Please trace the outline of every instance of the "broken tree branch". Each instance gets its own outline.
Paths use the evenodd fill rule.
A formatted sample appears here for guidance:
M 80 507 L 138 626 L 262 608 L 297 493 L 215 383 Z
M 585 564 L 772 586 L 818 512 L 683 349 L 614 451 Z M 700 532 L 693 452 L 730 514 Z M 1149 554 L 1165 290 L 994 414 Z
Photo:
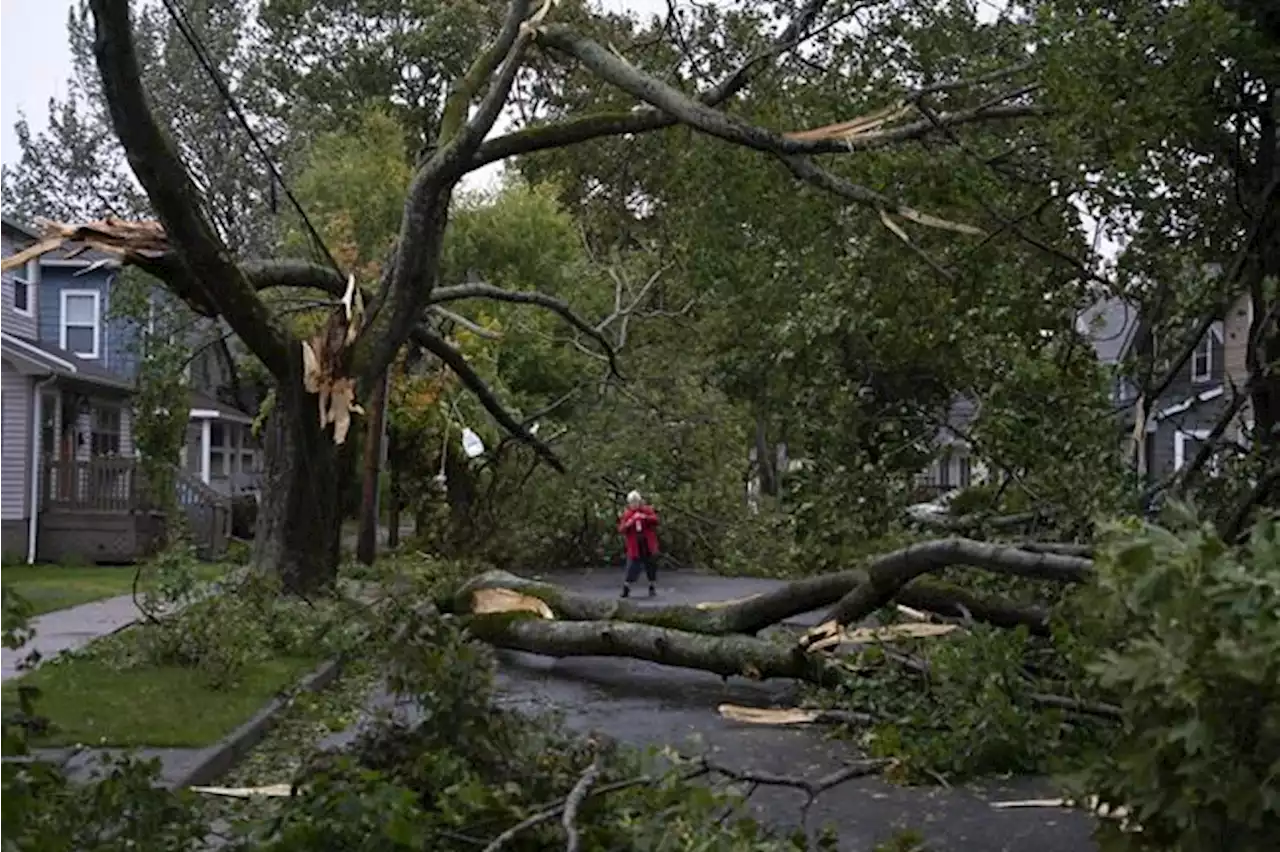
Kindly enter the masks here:
M 873 561 L 867 568 L 868 580 L 844 596 L 829 612 L 824 621 L 844 625 L 858 621 L 892 601 L 903 587 L 919 576 L 953 565 L 965 565 L 1000 573 L 1065 583 L 1083 583 L 1092 577 L 1093 569 L 1091 559 L 1043 553 L 1038 554 L 1016 547 L 990 544 L 964 539 L 954 538 L 913 545 Z
M 244 342 L 276 377 L 286 377 L 299 368 L 300 354 L 290 344 L 287 336 L 230 258 L 230 253 L 205 215 L 200 193 L 171 141 L 160 128 L 151 111 L 142 82 L 131 26 L 130 4 L 114 0 L 90 0 L 95 26 L 93 50 L 113 126 L 135 175 L 146 192 L 192 289 L 190 294 L 180 293 L 188 301 L 204 302 L 224 317 Z
M 562 818 L 562 824 L 566 833 L 566 852 L 578 852 L 580 845 L 580 835 L 575 823 L 579 808 L 602 771 L 600 756 L 597 756 L 587 770 L 577 781 L 566 798 Z
M 577 315 L 567 303 L 546 294 L 533 291 L 511 291 L 483 282 L 473 282 L 440 288 L 433 291 L 427 303 L 432 305 L 468 299 L 484 299 L 523 304 L 531 304 L 546 308 L 556 313 L 572 326 L 593 339 L 606 353 L 612 374 L 621 378 L 614 348 L 600 330 Z
M 530 580 L 500 570 L 478 575 L 459 589 L 450 605 L 454 611 L 469 612 L 475 591 L 496 588 L 510 589 L 546 602 L 557 619 L 573 621 L 623 621 L 661 626 L 710 635 L 753 634 L 785 620 L 832 605 L 871 583 L 871 577 L 913 575 L 902 581 L 890 597 L 910 607 L 953 618 L 968 613 L 975 620 L 1003 627 L 1025 626 L 1035 634 L 1048 633 L 1048 613 L 1043 610 L 980 597 L 952 585 L 914 580 L 918 575 L 950 565 L 966 565 L 1005 574 L 1015 574 L 1060 582 L 1082 582 L 1091 575 L 1092 564 L 1088 559 L 1050 554 L 1035 554 L 1016 547 L 989 544 L 963 539 L 949 539 L 912 546 L 874 559 L 865 568 L 797 580 L 769 591 L 736 601 L 654 607 L 623 599 L 607 599 L 569 592 L 553 584 Z
M 458 350 L 429 330 L 421 326 L 413 328 L 411 335 L 414 342 L 440 359 L 478 399 L 483 406 L 500 425 L 518 439 L 532 447 L 549 465 L 559 472 L 564 473 L 564 466 L 554 452 L 511 415 L 484 381 L 475 371 Z
M 837 682 L 842 670 L 838 662 L 824 655 L 810 654 L 798 646 L 783 646 L 773 642 L 740 635 L 714 636 L 623 621 L 559 621 L 502 613 L 489 615 L 471 616 L 467 628 L 474 636 L 495 646 L 560 658 L 588 656 L 627 657 L 673 666 L 708 671 L 724 677 L 739 676 L 755 679 L 786 678 L 827 685 Z
M 632 110 L 591 114 L 556 123 L 522 129 L 488 141 L 481 145 L 473 157 L 470 167 L 473 171 L 493 162 L 538 151 L 564 147 L 604 137 L 643 133 L 676 126 L 679 122 L 676 118 L 650 106 L 644 106 Z M 826 0 L 811 0 L 795 15 L 770 48 L 747 59 L 717 85 L 697 97 L 706 106 L 716 106 L 726 101 L 747 86 L 763 66 L 805 41 L 812 35 L 807 32 L 826 4 Z

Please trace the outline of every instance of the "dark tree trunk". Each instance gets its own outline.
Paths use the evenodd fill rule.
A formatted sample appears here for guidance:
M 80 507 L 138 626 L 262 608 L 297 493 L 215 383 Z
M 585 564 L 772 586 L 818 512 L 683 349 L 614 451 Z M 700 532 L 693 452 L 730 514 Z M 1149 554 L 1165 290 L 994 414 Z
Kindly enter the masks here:
M 453 552 L 458 553 L 465 549 L 471 540 L 473 527 L 472 510 L 476 495 L 475 483 L 467 460 L 451 450 L 446 450 L 445 466 L 446 478 L 446 495 L 449 507 L 449 545 Z
M 777 498 L 779 491 L 778 474 L 776 464 L 776 447 L 768 441 L 766 418 L 762 413 L 756 416 L 755 444 L 757 467 L 761 494 Z
M 388 436 L 388 449 L 387 460 L 389 481 L 388 532 L 388 547 L 393 550 L 400 545 L 400 520 L 402 501 L 400 478 L 400 468 L 398 456 L 398 446 L 394 431 L 389 431 Z
M 347 454 L 333 442 L 332 428 L 319 428 L 317 396 L 305 392 L 299 383 L 277 386 L 275 404 L 264 430 L 265 473 L 252 560 L 253 569 L 278 575 L 286 592 L 305 595 L 335 582 L 340 558 L 343 483 L 348 472 Z
M 388 374 L 384 374 L 375 385 L 367 407 L 368 413 L 363 451 L 362 491 L 357 548 L 357 560 L 366 565 L 372 565 L 376 558 L 379 521 L 378 502 L 383 430 Z

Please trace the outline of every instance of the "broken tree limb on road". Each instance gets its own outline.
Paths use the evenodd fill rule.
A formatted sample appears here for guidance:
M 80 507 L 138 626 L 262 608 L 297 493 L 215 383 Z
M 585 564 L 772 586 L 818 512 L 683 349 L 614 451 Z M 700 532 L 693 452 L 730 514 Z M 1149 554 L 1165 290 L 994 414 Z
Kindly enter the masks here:
M 474 636 L 495 646 L 560 658 L 588 656 L 624 657 L 710 672 L 726 677 L 741 676 L 752 679 L 787 678 L 823 685 L 838 683 L 844 670 L 837 660 L 823 655 L 807 653 L 798 646 L 782 644 L 740 635 L 715 636 L 622 621 L 553 621 L 506 613 L 470 617 L 467 628 Z
M 864 588 L 890 589 L 888 598 L 914 608 L 953 618 L 968 618 L 1006 628 L 1025 626 L 1034 634 L 1048 634 L 1048 613 L 1042 609 L 976 595 L 949 584 L 924 582 L 914 578 L 950 565 L 964 565 L 992 571 L 1060 582 L 1081 582 L 1091 576 L 1092 562 L 1083 558 L 1031 553 L 1013 546 L 995 545 L 963 539 L 948 539 L 911 546 L 872 560 L 863 568 L 789 582 L 775 589 L 732 602 L 655 607 L 620 599 L 607 599 L 570 592 L 554 584 L 532 580 L 501 571 L 486 572 L 472 579 L 457 592 L 450 608 L 458 612 L 472 612 L 471 595 L 482 588 L 507 588 L 545 601 L 560 621 L 626 621 L 713 635 L 737 633 L 753 634 L 787 619 L 839 603 Z M 880 597 L 880 591 L 853 598 L 855 604 Z

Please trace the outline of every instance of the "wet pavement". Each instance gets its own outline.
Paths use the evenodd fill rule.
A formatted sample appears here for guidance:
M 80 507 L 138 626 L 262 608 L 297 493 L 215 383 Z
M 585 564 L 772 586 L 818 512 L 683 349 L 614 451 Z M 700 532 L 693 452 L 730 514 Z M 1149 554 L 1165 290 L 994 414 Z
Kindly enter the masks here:
M 622 658 L 577 658 L 558 660 L 520 652 L 500 651 L 500 702 L 511 708 L 560 712 L 571 730 L 599 733 L 638 746 L 667 745 L 711 755 L 727 768 L 818 778 L 861 756 L 855 748 L 818 728 L 777 728 L 743 725 L 722 719 L 715 708 L 723 702 L 759 707 L 795 705 L 796 684 L 783 681 L 760 683 Z M 1083 852 L 1097 848 L 1090 838 L 1092 819 L 1077 812 L 1039 808 L 996 810 L 989 804 L 994 801 L 1058 796 L 1049 779 L 1021 778 L 954 788 L 902 788 L 876 778 L 854 780 L 821 795 L 810 809 L 810 827 L 815 829 L 830 821 L 839 829 L 840 850 L 868 850 L 904 828 L 924 833 L 930 852 Z M 733 599 L 774 588 L 779 581 L 670 572 L 661 577 L 655 605 Z M 805 794 L 794 790 L 761 787 L 750 800 L 760 819 L 778 826 L 798 826 Z M 603 568 L 543 577 L 578 592 L 614 596 L 620 591 L 621 572 Z M 817 624 L 820 612 L 792 619 L 797 624 Z M 643 581 L 635 587 L 645 604 Z
M 3 649 L 1 680 L 8 680 L 22 673 L 18 665 L 34 651 L 40 652 L 41 663 L 65 651 L 85 646 L 93 640 L 121 629 L 140 619 L 142 615 L 131 595 L 122 595 L 52 612 L 33 618 L 30 625 L 35 629 L 35 639 L 18 650 Z

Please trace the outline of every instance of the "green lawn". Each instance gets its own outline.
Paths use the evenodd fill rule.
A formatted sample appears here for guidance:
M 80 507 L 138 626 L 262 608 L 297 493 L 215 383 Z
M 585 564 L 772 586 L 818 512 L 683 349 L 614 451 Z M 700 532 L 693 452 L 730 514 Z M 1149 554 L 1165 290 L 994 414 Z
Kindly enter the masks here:
M 98 659 L 80 658 L 46 666 L 3 685 L 2 696 L 6 713 L 16 706 L 18 683 L 28 684 L 41 689 L 35 712 L 52 720 L 53 732 L 30 743 L 37 747 L 69 745 L 136 747 L 198 747 L 210 745 L 250 718 L 278 692 L 292 685 L 306 672 L 318 664 L 316 659 L 277 659 L 248 666 L 234 689 L 212 689 L 203 683 L 199 673 L 191 669 L 171 666 L 117 669 Z
M 66 567 L 55 565 L 23 565 L 3 568 L 0 572 L 0 581 L 31 603 L 37 615 L 101 599 L 131 593 L 136 566 L 110 566 Z M 223 564 L 203 564 L 197 569 L 201 579 L 210 580 L 220 577 L 228 568 Z M 147 573 L 144 569 L 144 588 Z

